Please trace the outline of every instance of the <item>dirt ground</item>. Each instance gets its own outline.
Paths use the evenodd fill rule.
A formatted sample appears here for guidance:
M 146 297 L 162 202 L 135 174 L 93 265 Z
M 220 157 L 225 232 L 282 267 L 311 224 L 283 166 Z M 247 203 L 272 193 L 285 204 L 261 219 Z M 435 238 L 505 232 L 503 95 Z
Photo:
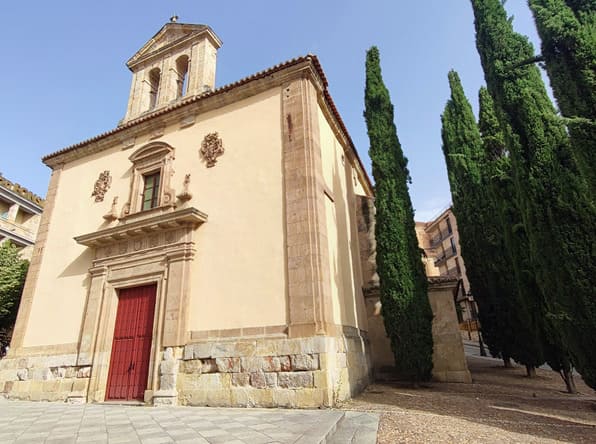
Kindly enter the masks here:
M 473 384 L 450 384 L 432 383 L 417 389 L 398 383 L 373 384 L 359 397 L 343 406 L 342 408 L 378 412 L 381 416 L 378 438 L 378 443 L 554 443 L 559 442 L 582 443 L 596 443 L 596 392 L 585 385 L 578 375 L 575 380 L 580 394 L 572 395 L 566 394 L 564 383 L 558 374 L 553 371 L 538 369 L 536 378 L 527 378 L 523 367 L 505 369 L 500 360 L 468 356 L 468 364 L 474 380 Z

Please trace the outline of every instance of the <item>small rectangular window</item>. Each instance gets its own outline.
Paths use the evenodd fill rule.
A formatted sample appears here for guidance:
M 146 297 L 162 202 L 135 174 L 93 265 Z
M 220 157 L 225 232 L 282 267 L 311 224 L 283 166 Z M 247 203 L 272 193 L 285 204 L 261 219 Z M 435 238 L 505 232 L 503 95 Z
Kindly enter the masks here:
M 452 228 L 451 224 L 450 219 L 448 216 L 446 220 L 447 225 L 447 229 L 449 234 L 453 233 L 452 232 Z
M 143 176 L 144 182 L 142 198 L 142 210 L 146 210 L 154 208 L 158 206 L 159 195 L 160 175 L 159 171 L 154 173 L 148 174 Z
M 457 250 L 454 238 L 453 237 L 450 239 L 452 252 L 454 254 L 457 254 Z

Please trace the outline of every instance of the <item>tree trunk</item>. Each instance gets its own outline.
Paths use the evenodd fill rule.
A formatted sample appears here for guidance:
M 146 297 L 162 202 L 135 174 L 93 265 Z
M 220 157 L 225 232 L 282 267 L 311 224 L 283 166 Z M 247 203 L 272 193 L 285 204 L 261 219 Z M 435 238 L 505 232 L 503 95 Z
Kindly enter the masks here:
M 511 362 L 511 361 L 510 357 L 503 357 L 504 367 L 507 368 L 512 368 L 513 366 Z
M 570 394 L 574 394 L 578 393 L 577 390 L 574 380 L 573 374 L 573 370 L 571 369 L 565 369 L 565 368 L 559 371 L 559 372 L 566 385 L 567 391 Z
M 526 365 L 526 367 L 527 377 L 532 378 L 536 377 L 536 368 L 532 366 L 528 365 Z

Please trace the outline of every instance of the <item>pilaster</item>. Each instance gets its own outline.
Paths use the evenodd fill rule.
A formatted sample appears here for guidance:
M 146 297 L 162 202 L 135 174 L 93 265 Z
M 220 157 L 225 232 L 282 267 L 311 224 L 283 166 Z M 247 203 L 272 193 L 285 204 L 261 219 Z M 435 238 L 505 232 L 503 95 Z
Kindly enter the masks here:
M 108 268 L 104 266 L 89 269 L 90 279 L 90 284 L 81 332 L 79 352 L 77 363 L 79 365 L 91 365 L 93 360 L 93 354 L 97 336 L 102 302 L 104 294 L 104 286 L 106 281 Z
M 307 76 L 284 84 L 282 92 L 283 144 L 287 257 L 289 324 L 288 335 L 294 338 L 326 333 L 327 325 L 331 320 L 331 291 L 324 200 L 324 188 L 318 118 L 318 93 L 312 81 Z
M 44 210 L 42 214 L 36 242 L 30 264 L 20 303 L 19 310 L 13 332 L 9 356 L 17 356 L 19 349 L 23 347 L 24 339 L 32 307 L 34 295 L 38 279 L 40 267 L 44 257 L 44 249 L 47 239 L 49 227 L 55 203 L 59 180 L 63 165 L 61 164 L 55 166 L 50 177 Z
M 188 248 L 182 251 L 167 255 L 168 266 L 165 314 L 162 345 L 166 347 L 184 346 L 191 335 L 188 329 L 188 311 L 187 309 L 189 301 L 191 264 L 194 253 L 194 249 Z

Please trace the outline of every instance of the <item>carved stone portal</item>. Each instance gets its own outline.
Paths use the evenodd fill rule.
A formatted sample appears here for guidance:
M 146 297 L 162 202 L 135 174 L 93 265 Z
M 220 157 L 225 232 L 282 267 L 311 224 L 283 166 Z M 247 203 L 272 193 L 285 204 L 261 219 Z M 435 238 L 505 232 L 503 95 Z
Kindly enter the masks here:
M 99 177 L 95 183 L 93 192 L 91 196 L 95 198 L 95 202 L 102 202 L 106 193 L 110 187 L 112 179 L 110 175 L 110 170 L 106 170 L 100 173 Z
M 207 164 L 207 167 L 213 167 L 217 162 L 217 157 L 221 156 L 224 152 L 224 149 L 222 141 L 217 132 L 213 132 L 206 135 L 203 140 L 200 152 Z

